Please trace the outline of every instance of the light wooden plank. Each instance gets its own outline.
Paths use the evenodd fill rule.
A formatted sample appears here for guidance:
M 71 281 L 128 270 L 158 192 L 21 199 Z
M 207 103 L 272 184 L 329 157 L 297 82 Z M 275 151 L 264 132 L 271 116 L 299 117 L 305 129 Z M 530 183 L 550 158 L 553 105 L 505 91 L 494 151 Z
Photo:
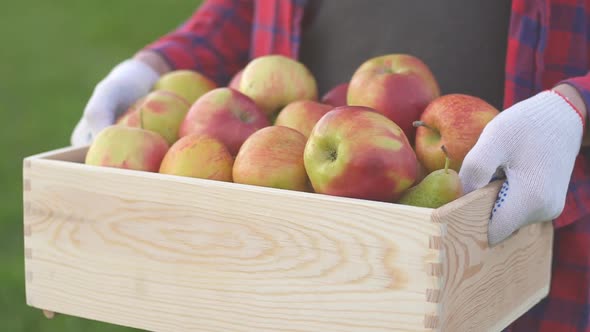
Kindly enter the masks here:
M 519 317 L 548 294 L 551 270 L 551 262 L 553 239 L 553 228 L 550 222 L 527 226 L 493 248 L 488 247 L 487 235 L 489 215 L 502 181 L 497 181 L 482 189 L 440 208 L 433 213 L 433 220 L 447 226 L 442 240 L 444 249 L 443 278 L 443 291 L 441 295 L 441 331 L 500 331 Z
M 25 159 L 25 168 L 26 168 L 30 160 L 39 159 L 46 159 L 63 161 L 79 163 L 83 163 L 88 150 L 89 146 L 69 146 L 49 151 L 30 156 Z
M 500 331 L 545 296 L 549 286 L 553 229 L 549 223 L 528 226 L 496 248 L 487 248 L 487 217 L 499 187 L 496 183 L 436 210 L 218 182 L 82 165 L 86 147 L 60 149 L 25 158 L 23 189 L 26 285 L 27 304 L 41 309 L 151 330 L 248 331 L 399 331 L 446 330 L 459 331 Z
M 27 282 L 27 303 L 40 309 L 155 331 L 428 331 L 436 318 L 437 304 L 427 298 L 440 289 L 440 250 L 435 248 L 442 235 L 441 225 L 431 222 L 431 210 L 391 204 L 141 172 L 95 167 L 54 160 L 55 156 L 43 159 L 33 158 L 23 174 L 30 182 L 30 190 L 25 193 L 25 245 L 32 255 L 25 262 L 30 278 Z

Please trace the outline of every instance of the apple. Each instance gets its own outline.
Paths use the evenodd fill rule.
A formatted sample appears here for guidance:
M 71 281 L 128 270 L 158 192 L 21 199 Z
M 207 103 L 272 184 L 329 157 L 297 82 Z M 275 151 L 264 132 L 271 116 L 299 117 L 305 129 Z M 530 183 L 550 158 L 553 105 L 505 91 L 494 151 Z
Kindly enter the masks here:
M 143 96 L 138 99 L 121 114 L 116 118 L 115 124 L 123 124 L 134 127 L 139 127 L 139 114 L 135 112 L 140 104 L 145 100 L 146 96 Z
M 116 125 L 112 125 L 101 130 L 89 147 L 85 159 L 85 164 L 89 165 L 129 169 L 143 171 L 154 172 L 158 172 L 161 162 L 169 147 L 167 141 L 160 135 L 152 131 L 146 129 Z
M 242 74 L 243 74 L 243 69 L 241 70 L 239 70 L 232 78 L 228 85 L 228 87 L 238 90 L 239 90 L 240 83 Z
M 137 110 L 137 105 L 133 105 L 125 111 L 116 121 L 115 124 L 120 125 L 139 128 L 141 127 L 140 118 L 140 114 Z
M 169 91 L 161 90 L 149 92 L 142 103 L 137 106 L 137 110 L 140 120 L 140 124 L 143 128 L 157 132 L 161 135 L 168 141 L 169 145 L 173 144 L 179 137 L 178 132 L 180 125 L 189 109 L 190 103 L 180 95 Z
M 324 94 L 321 99 L 322 103 L 331 105 L 335 107 L 342 106 L 347 106 L 347 94 L 349 85 L 348 81 L 337 85 Z
M 217 84 L 212 80 L 200 73 L 196 71 L 185 69 L 180 69 L 169 72 L 161 76 L 155 84 L 152 90 L 165 90 L 173 92 L 184 98 L 186 100 L 191 104 L 193 103 L 206 92 L 211 90 L 217 87 Z
M 233 157 L 222 142 L 210 136 L 197 134 L 191 134 L 181 138 L 170 147 L 163 159 L 160 167 L 159 172 L 163 174 L 167 174 L 190 177 L 232 182 L 232 175 Z
M 299 131 L 307 138 L 308 138 L 313 127 L 321 117 L 334 108 L 332 106 L 314 101 L 308 100 L 298 100 L 289 104 L 279 112 L 274 124 L 289 127 Z
M 253 99 L 256 103 L 267 115 L 270 118 L 288 104 L 297 100 L 317 100 L 318 96 L 318 90 L 315 78 L 306 66 L 298 61 L 282 55 L 273 54 L 258 57 L 249 62 L 244 69 L 240 81 L 239 90 L 246 95 Z
M 291 128 L 280 126 L 271 126 L 260 129 L 250 136 L 241 147 L 235 159 L 233 167 L 233 182 L 237 183 L 299 191 L 310 191 L 309 180 L 304 166 L 303 155 L 306 139 L 301 133 Z
M 132 109 L 130 113 L 120 119 L 117 123 L 123 125 L 134 127 L 139 127 L 156 132 L 164 137 L 170 146 L 179 138 L 178 134 L 180 126 L 191 105 L 185 99 L 174 93 L 163 90 L 157 90 L 151 92 L 137 105 Z
M 458 172 L 465 157 L 475 144 L 484 128 L 499 112 L 496 108 L 480 98 L 464 94 L 448 94 L 439 97 L 431 102 L 421 115 L 420 120 L 415 122 L 417 129 L 415 141 L 415 149 L 418 159 L 426 169 L 428 173 L 444 168 L 446 156 L 441 147 L 445 146 L 450 160 L 449 168 Z
M 304 163 L 315 193 L 379 201 L 394 202 L 409 188 L 416 182 L 418 168 L 416 156 L 409 141 L 403 131 L 397 124 L 372 108 L 360 106 L 342 106 L 333 109 L 321 118 L 314 127 L 304 149 Z
M 181 137 L 192 133 L 207 134 L 220 140 L 228 149 L 233 156 L 235 156 L 243 143 L 251 134 L 260 129 L 272 125 L 264 112 L 254 103 L 254 101 L 237 90 L 226 87 L 220 87 L 206 93 L 191 106 L 180 126 L 179 133 Z
M 419 160 L 418 159 L 417 165 L 418 169 L 417 170 L 417 176 L 415 182 L 416 183 L 418 183 L 422 181 L 429 173 Z
M 414 142 L 416 128 L 412 125 L 414 121 L 418 120 L 422 112 L 431 101 L 440 95 L 438 83 L 427 65 L 415 56 L 404 54 L 387 54 L 368 59 L 358 67 L 352 76 L 348 90 L 347 99 L 348 104 L 373 108 L 400 126 L 411 143 Z

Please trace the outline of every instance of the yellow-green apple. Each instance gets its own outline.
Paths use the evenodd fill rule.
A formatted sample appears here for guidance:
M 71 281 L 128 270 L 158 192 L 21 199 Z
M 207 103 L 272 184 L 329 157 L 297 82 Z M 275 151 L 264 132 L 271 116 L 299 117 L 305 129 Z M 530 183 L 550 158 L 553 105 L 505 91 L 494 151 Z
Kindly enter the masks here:
M 313 127 L 321 117 L 334 108 L 332 106 L 314 101 L 308 100 L 298 100 L 289 104 L 279 112 L 274 124 L 289 127 L 299 131 L 307 138 L 309 135 Z
M 390 202 L 397 200 L 403 192 L 415 183 L 418 169 L 416 156 L 405 134 L 397 124 L 373 109 L 361 106 L 342 106 L 333 109 L 321 118 L 314 127 L 304 149 L 304 160 L 306 169 L 315 192 L 331 195 Z
M 163 90 L 157 90 L 151 92 L 128 114 L 120 119 L 117 123 L 123 125 L 134 127 L 139 127 L 156 132 L 164 137 L 171 146 L 178 138 L 179 128 L 183 120 L 189 109 L 190 105 L 184 98 L 172 92 Z
M 446 156 L 441 147 L 445 145 L 450 161 L 449 168 L 458 172 L 465 156 L 475 144 L 484 128 L 499 112 L 496 108 L 480 98 L 464 94 L 448 94 L 439 97 L 432 101 L 421 115 L 420 120 L 413 123 L 417 128 L 415 143 L 415 149 L 418 159 L 429 173 L 445 167 Z
M 347 105 L 347 93 L 349 85 L 348 81 L 343 83 L 339 84 L 334 87 L 328 91 L 322 96 L 321 101 L 322 103 L 331 105 L 335 107 L 343 106 Z
M 282 55 L 275 54 L 258 57 L 249 62 L 243 70 L 240 81 L 239 90 L 246 95 L 253 99 L 256 103 L 270 118 L 288 104 L 296 100 L 317 100 L 318 96 L 317 82 L 312 74 L 306 66 L 298 61 Z
M 260 129 L 250 136 L 241 147 L 235 159 L 233 169 L 233 182 L 238 183 L 298 191 L 310 191 L 309 180 L 304 166 L 303 155 L 306 139 L 301 133 L 291 128 L 280 126 L 271 126 Z
M 85 159 L 85 164 L 89 165 L 129 169 L 143 171 L 154 172 L 158 172 L 161 162 L 169 147 L 167 141 L 160 135 L 152 131 L 146 129 L 117 125 L 113 125 L 101 130 L 89 147 Z
M 371 107 L 387 117 L 401 127 L 410 142 L 414 143 L 415 129 L 412 125 L 414 121 L 419 120 L 421 114 L 427 105 L 434 99 L 440 95 L 439 85 L 429 67 L 417 57 L 406 54 L 387 54 L 368 59 L 358 67 L 351 78 L 347 96 L 347 104 L 352 105 Z
M 223 143 L 217 139 L 206 135 L 192 134 L 181 138 L 171 146 L 162 161 L 159 172 L 165 174 L 232 182 L 232 176 L 233 158 Z
M 243 69 L 241 69 L 233 76 L 228 85 L 228 87 L 238 90 L 239 90 L 240 80 L 241 82 L 241 77 L 243 73 Z
M 207 134 L 220 140 L 228 149 L 234 157 L 243 143 L 252 133 L 271 124 L 265 114 L 254 102 L 254 101 L 237 90 L 226 87 L 221 87 L 210 91 L 205 94 L 192 105 L 186 115 L 180 127 L 179 132 L 181 137 L 192 133 Z
M 175 70 L 162 75 L 154 85 L 153 90 L 165 90 L 173 92 L 181 96 L 191 104 L 193 103 L 201 96 L 205 93 L 217 87 L 217 84 L 212 80 L 197 71 L 185 69 Z

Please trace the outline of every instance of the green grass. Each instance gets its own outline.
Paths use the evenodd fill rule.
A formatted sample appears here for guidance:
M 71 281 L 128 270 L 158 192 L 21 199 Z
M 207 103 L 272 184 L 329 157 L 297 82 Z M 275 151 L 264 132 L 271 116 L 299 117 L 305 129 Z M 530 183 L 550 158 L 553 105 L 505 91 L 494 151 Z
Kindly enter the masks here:
M 90 332 L 95 331 L 131 331 L 131 329 L 78 318 L 59 315 L 52 320 L 45 319 L 40 311 L 25 305 L 22 220 L 22 160 L 25 156 L 69 145 L 70 133 L 78 120 L 95 84 L 106 75 L 113 66 L 159 36 L 174 28 L 193 12 L 201 1 L 177 0 L 129 0 L 121 1 L 109 0 L 95 1 L 55 0 L 51 1 L 6 1 L 0 11 L 0 114 L 2 118 L 0 132 L 0 255 L 0 330 L 13 332 L 24 331 Z

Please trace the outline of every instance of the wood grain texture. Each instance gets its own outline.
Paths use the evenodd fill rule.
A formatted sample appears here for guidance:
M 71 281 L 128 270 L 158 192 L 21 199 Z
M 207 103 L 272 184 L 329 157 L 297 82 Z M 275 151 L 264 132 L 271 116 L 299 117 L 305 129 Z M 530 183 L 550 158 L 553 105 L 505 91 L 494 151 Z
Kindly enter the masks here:
M 493 249 L 487 246 L 487 220 L 499 188 L 497 182 L 438 209 L 430 209 L 150 173 L 82 165 L 87 148 L 66 148 L 29 157 L 23 163 L 23 193 L 26 288 L 27 304 L 43 310 L 49 316 L 60 313 L 154 331 L 454 331 L 500 331 L 545 296 L 549 287 L 553 232 L 550 223 L 528 226 Z
M 492 248 L 488 247 L 487 234 L 489 215 L 501 185 L 499 181 L 436 210 L 433 214 L 433 220 L 446 226 L 446 232 L 442 239 L 443 245 L 443 281 L 440 311 L 442 331 L 500 331 L 529 309 L 547 295 L 549 289 L 553 238 L 553 228 L 550 221 L 525 227 L 500 244 Z
M 442 238 L 441 225 L 431 221 L 431 210 L 384 203 L 148 173 L 87 166 L 77 163 L 83 155 L 74 151 L 62 151 L 61 158 L 48 154 L 28 159 L 31 165 L 23 170 L 33 189 L 25 194 L 28 209 L 23 220 L 30 233 L 25 238 L 25 246 L 32 255 L 24 260 L 31 277 L 26 284 L 28 304 L 39 309 L 155 331 L 428 331 L 439 324 L 437 296 L 427 290 L 440 289 L 441 251 L 434 244 Z M 58 160 L 67 156 L 69 163 Z
M 65 161 L 79 163 L 83 163 L 87 152 L 89 147 L 87 146 L 77 147 L 71 146 L 69 147 L 65 147 L 41 153 L 27 157 L 24 161 L 24 169 L 30 167 L 32 161 L 41 159 L 52 160 Z

